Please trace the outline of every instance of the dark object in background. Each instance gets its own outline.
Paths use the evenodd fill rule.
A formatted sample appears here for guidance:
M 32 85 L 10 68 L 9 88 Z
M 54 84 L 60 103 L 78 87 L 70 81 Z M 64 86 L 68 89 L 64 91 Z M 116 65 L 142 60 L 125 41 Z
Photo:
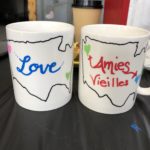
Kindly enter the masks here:
M 73 7 L 77 7 L 82 8 L 80 7 L 84 8 L 82 7 L 86 8 L 84 7 L 90 8 L 88 7 L 95 8 L 103 8 L 102 5 L 102 1 L 100 0 L 74 0 Z
M 21 21 L 28 20 L 27 2 L 27 0 L 1 0 L 0 11 L 0 22 L 1 24 L 5 24 L 17 21 Z

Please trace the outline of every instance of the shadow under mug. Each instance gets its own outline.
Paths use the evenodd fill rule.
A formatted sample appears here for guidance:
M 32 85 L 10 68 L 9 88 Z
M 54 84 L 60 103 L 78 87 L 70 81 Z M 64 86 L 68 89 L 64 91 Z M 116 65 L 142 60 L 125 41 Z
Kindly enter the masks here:
M 79 98 L 82 104 L 94 111 L 107 114 L 116 114 L 125 112 L 131 109 L 135 102 L 137 93 L 145 95 L 150 95 L 150 88 L 143 88 L 139 86 L 145 59 L 145 53 L 148 47 L 148 41 L 150 36 L 150 32 L 146 30 L 140 28 L 128 26 L 120 25 L 102 25 L 99 24 L 95 25 L 89 25 L 82 27 L 80 59 L 79 84 Z

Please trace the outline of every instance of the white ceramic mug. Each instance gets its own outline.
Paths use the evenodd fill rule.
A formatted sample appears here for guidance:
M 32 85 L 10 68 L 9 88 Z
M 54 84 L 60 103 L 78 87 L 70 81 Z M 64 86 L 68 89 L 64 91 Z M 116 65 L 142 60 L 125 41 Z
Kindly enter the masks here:
M 71 99 L 72 91 L 72 82 L 73 60 L 73 50 L 72 48 L 74 32 L 74 27 L 69 24 L 57 22 L 39 21 L 29 21 L 25 22 L 12 23 L 6 26 L 7 40 L 7 44 L 8 50 L 12 76 L 15 98 L 18 104 L 23 107 L 30 110 L 40 111 L 44 111 L 51 110 L 58 108 L 64 105 Z
M 148 45 L 148 40 L 150 35 L 149 31 L 140 28 L 118 25 L 89 25 L 83 27 L 82 30 L 81 46 L 80 59 L 79 85 L 79 98 L 82 103 L 87 107 L 97 112 L 109 114 L 113 114 L 122 113 L 128 111 L 134 105 L 137 93 L 146 95 L 150 95 L 150 88 L 143 88 L 139 87 L 141 77 L 145 58 L 145 53 L 147 49 Z

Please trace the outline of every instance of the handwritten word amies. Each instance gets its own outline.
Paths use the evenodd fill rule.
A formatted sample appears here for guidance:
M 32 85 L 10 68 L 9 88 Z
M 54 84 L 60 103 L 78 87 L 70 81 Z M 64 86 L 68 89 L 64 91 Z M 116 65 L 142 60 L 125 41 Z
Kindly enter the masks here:
M 94 69 L 100 69 L 104 75 L 105 73 L 106 75 L 106 71 L 107 69 L 110 73 L 110 74 L 114 75 L 116 72 L 120 71 L 124 74 L 126 75 L 130 75 L 131 73 L 131 78 L 133 79 L 136 75 L 137 77 L 137 71 L 131 71 L 130 66 L 130 62 L 126 61 L 126 62 L 121 61 L 117 62 L 109 61 L 104 60 L 104 57 L 100 57 L 100 58 L 96 64 L 93 64 L 92 62 L 92 58 L 93 60 L 92 56 L 89 55 L 88 60 L 90 64 L 90 67 Z M 116 61 L 118 59 L 117 55 L 116 57 Z
M 22 64 L 21 63 L 21 67 L 18 67 L 16 68 L 18 72 L 26 76 L 28 76 L 38 71 L 38 69 L 41 74 L 46 74 L 47 72 L 51 73 L 55 73 L 59 71 L 61 68 L 63 64 L 62 62 L 61 66 L 57 67 L 57 63 L 55 61 L 48 64 L 47 63 L 45 67 L 42 65 L 44 64 L 32 63 L 29 65 L 29 64 L 31 61 L 31 56 L 27 55 L 26 57 L 25 55 L 23 59 L 19 59 Z

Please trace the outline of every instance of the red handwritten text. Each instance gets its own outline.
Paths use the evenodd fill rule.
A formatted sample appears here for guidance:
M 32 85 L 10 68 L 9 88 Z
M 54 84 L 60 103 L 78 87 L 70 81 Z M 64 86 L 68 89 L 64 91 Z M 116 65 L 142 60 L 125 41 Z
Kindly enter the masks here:
M 91 79 L 92 79 L 92 83 L 94 86 L 97 85 L 103 87 L 119 87 L 128 86 L 129 82 L 128 84 L 128 80 L 121 80 L 117 77 L 118 78 L 111 78 L 107 77 L 106 79 L 101 79 L 101 78 L 100 74 L 98 74 L 94 76 L 90 75 Z
M 125 74 L 127 75 L 131 75 L 132 80 L 136 75 L 137 77 L 137 71 L 131 71 L 130 66 L 130 62 L 126 61 L 126 62 L 121 61 L 117 62 L 109 61 L 104 60 L 104 59 L 103 55 L 96 64 L 93 64 L 92 59 L 93 59 L 91 55 L 89 55 L 88 60 L 90 64 L 91 68 L 100 69 L 104 75 L 105 73 L 106 75 L 106 71 L 107 71 L 111 72 L 109 73 L 113 75 L 117 72 L 120 71 Z M 119 57 L 116 57 L 116 61 L 118 58 Z

